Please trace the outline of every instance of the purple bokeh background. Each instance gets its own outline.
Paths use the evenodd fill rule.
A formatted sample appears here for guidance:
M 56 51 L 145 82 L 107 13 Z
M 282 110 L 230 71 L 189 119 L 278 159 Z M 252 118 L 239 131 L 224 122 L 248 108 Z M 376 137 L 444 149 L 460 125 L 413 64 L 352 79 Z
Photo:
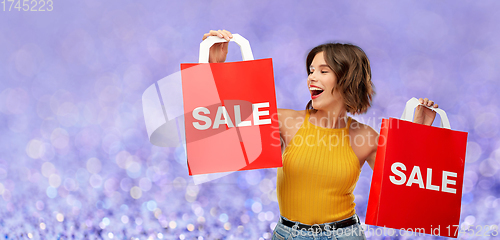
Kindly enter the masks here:
M 377 94 L 370 112 L 357 118 L 379 130 L 381 117 L 400 117 L 406 101 L 412 97 L 427 97 L 435 101 L 447 112 L 453 129 L 469 132 L 462 204 L 461 225 L 500 225 L 500 183 L 499 98 L 500 34 L 498 30 L 500 2 L 496 1 L 167 1 L 62 1 L 54 0 L 54 10 L 49 12 L 0 11 L 0 186 L 0 236 L 9 239 L 39 238 L 46 239 L 115 239 L 269 239 L 279 216 L 275 190 L 276 169 L 238 172 L 209 183 L 194 185 L 188 173 L 183 149 L 156 147 L 149 143 L 142 113 L 141 96 L 144 90 L 159 79 L 180 70 L 179 63 L 196 62 L 202 35 L 211 29 L 227 29 L 249 39 L 255 59 L 273 58 L 278 108 L 304 109 L 309 97 L 306 82 L 305 57 L 309 49 L 319 44 L 334 41 L 354 43 L 364 49 L 371 61 L 373 79 Z M 366 163 L 355 191 L 357 212 L 364 221 L 372 172 Z M 242 59 L 236 45 L 230 45 L 229 62 Z M 476 239 L 472 236 L 460 235 L 465 239 Z M 368 239 L 381 238 L 367 234 Z

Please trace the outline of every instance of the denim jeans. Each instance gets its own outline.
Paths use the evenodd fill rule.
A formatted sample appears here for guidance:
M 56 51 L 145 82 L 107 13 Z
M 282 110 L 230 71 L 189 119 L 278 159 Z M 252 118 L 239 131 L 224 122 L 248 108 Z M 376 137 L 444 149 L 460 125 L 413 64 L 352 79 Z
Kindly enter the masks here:
M 272 240 L 331 240 L 366 240 L 364 232 L 359 223 L 354 224 L 350 226 L 344 228 L 334 229 L 327 228 L 317 232 L 313 232 L 312 230 L 298 230 L 297 228 L 285 226 L 279 221 L 274 230 Z

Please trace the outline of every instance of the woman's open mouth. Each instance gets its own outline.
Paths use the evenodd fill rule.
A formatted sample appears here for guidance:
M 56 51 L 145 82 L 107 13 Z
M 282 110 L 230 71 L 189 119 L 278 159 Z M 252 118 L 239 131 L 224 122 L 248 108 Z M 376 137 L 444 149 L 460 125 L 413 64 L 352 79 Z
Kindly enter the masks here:
M 309 89 L 311 93 L 311 98 L 314 99 L 320 96 L 324 90 L 315 86 L 311 86 Z

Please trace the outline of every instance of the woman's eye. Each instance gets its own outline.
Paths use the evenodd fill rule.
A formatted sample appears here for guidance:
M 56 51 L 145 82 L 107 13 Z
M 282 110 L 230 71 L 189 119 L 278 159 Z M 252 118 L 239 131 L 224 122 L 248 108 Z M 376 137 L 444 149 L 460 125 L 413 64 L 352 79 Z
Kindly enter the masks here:
M 328 71 L 322 71 L 322 73 L 328 73 Z

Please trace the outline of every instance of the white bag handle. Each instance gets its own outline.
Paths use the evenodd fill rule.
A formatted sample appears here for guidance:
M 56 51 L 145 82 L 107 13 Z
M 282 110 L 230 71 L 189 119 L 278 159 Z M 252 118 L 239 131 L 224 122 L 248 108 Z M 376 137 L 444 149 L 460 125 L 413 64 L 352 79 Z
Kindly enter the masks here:
M 419 105 L 421 105 L 418 99 L 413 97 L 408 101 L 407 102 L 401 118 L 401 120 L 405 120 L 408 121 L 413 122 L 414 114 L 414 109 Z M 440 124 L 441 128 L 451 129 L 450 125 L 449 120 L 445 111 L 441 109 L 437 108 L 429 107 L 422 105 L 423 106 L 428 108 L 436 112 L 440 115 L 441 119 L 441 123 Z
M 199 63 L 208 63 L 209 61 L 209 50 L 212 45 L 216 43 L 224 42 L 228 42 L 224 38 L 220 38 L 216 36 L 209 36 L 209 37 L 200 43 L 199 59 Z M 241 50 L 242 56 L 243 61 L 254 60 L 250 45 L 248 40 L 238 34 L 232 34 L 233 38 L 232 38 L 228 41 L 233 41 L 239 45 Z

